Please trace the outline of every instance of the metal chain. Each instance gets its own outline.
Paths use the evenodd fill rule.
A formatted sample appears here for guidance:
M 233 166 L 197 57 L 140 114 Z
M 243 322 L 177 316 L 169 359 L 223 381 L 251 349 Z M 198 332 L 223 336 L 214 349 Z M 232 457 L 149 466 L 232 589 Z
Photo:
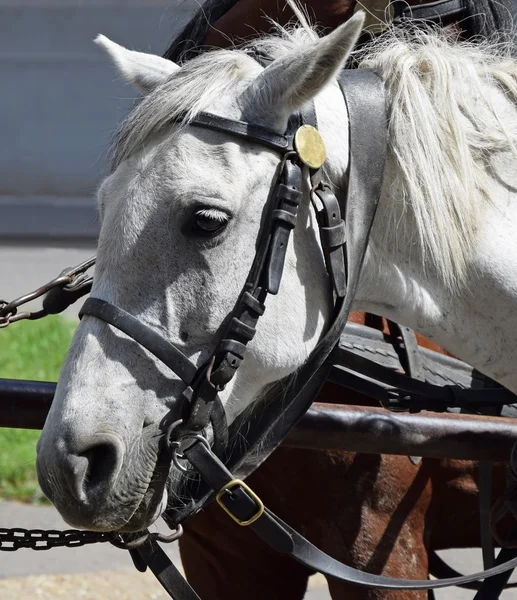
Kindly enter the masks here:
M 0 528 L 0 551 L 16 551 L 21 548 L 28 548 L 34 550 L 45 550 L 57 547 L 72 547 L 101 542 L 111 542 L 114 538 L 114 533 L 104 533 L 87 531 L 71 530 L 57 531 L 59 530 L 50 530 L 15 528 L 8 529 Z
M 150 538 L 163 543 L 170 543 L 177 540 L 183 533 L 182 526 L 177 526 L 177 528 L 167 535 L 159 533 L 151 533 L 147 530 L 136 533 L 126 533 L 110 532 L 106 533 L 80 530 L 49 530 L 17 528 L 0 528 L 0 551 L 14 552 L 22 548 L 26 548 L 34 550 L 46 550 L 58 547 L 78 547 L 90 544 L 108 542 L 121 549 L 132 550 L 142 545 Z
M 23 295 L 9 302 L 0 299 L 0 329 L 20 320 L 36 320 L 52 314 L 58 314 L 91 290 L 93 278 L 86 272 L 95 265 L 96 257 L 94 256 L 76 266 L 64 269 L 60 275 L 32 292 Z M 108 542 L 121 549 L 132 550 L 147 542 L 150 538 L 163 543 L 170 543 L 177 540 L 183 533 L 182 527 L 178 526 L 169 534 L 151 533 L 147 530 L 135 533 L 127 533 L 111 532 L 107 533 L 77 530 L 51 530 L 16 528 L 0 528 L 0 551 L 13 552 L 23 548 L 41 551 L 59 547 L 78 547 L 90 544 Z M 45 295 L 42 310 L 18 312 L 19 307 Z
M 4 328 L 13 323 L 24 319 L 33 320 L 39 319 L 52 314 L 57 314 L 63 311 L 71 304 L 90 291 L 93 280 L 92 276 L 87 275 L 87 271 L 95 265 L 95 256 L 74 267 L 65 269 L 60 275 L 32 292 L 23 295 L 9 302 L 0 298 L 0 328 Z M 43 308 L 33 312 L 26 311 L 18 312 L 19 308 L 29 302 L 42 296 L 46 296 L 43 302 Z

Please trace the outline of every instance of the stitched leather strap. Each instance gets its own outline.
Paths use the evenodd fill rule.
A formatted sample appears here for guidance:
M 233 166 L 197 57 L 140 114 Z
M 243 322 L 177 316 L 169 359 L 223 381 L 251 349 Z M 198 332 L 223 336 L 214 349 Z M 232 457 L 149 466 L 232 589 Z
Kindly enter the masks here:
M 495 406 L 510 404 L 515 401 L 515 395 L 504 388 L 474 389 L 463 389 L 458 386 L 439 386 L 410 378 L 338 346 L 334 351 L 331 359 L 333 364 L 342 366 L 380 383 L 374 383 L 363 389 L 366 393 L 379 400 L 385 396 L 386 392 L 392 393 L 393 387 L 393 408 L 401 408 L 413 410 L 424 410 L 445 411 L 448 407 Z M 339 379 L 339 372 L 333 372 L 333 379 Z M 381 402 L 386 405 L 386 400 Z
M 292 148 L 292 140 L 289 136 L 281 134 L 263 127 L 241 121 L 228 119 L 220 116 L 206 113 L 199 113 L 189 124 L 227 133 L 253 141 L 277 151 L 284 153 Z

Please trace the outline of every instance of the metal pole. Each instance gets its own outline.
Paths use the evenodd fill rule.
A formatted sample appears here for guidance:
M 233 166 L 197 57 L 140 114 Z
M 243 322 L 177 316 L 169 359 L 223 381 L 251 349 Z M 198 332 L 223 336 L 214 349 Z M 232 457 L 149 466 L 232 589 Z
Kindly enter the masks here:
M 431 458 L 444 458 L 474 460 L 508 460 L 513 446 L 517 440 L 517 419 L 461 414 L 424 412 L 416 414 L 389 412 L 381 408 L 315 403 L 283 443 L 290 447 L 341 450 L 363 453 L 413 455 Z
M 298 448 L 339 450 L 363 453 L 413 455 L 431 458 L 442 458 L 480 460 L 508 460 L 512 448 L 517 439 L 517 419 L 498 417 L 443 413 L 393 413 L 381 408 L 315 403 L 283 442 L 285 446 Z M 32 429 L 41 429 L 49 410 L 56 387 L 56 383 L 0 379 L 0 427 L 14 427 Z

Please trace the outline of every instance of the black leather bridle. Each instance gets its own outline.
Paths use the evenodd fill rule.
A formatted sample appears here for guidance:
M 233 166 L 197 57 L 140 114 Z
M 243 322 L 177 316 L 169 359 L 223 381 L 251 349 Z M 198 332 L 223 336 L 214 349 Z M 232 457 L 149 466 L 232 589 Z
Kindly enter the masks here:
M 164 440 L 171 459 L 182 470 L 187 470 L 178 460 L 184 458 L 198 476 L 189 490 L 194 504 L 167 513 L 168 522 L 177 526 L 215 496 L 221 507 L 240 525 L 249 527 L 276 550 L 286 553 L 315 571 L 358 585 L 396 589 L 428 589 L 463 584 L 500 573 L 517 566 L 517 559 L 477 574 L 436 581 L 401 580 L 363 572 L 344 565 L 316 548 L 267 509 L 247 485 L 231 473 L 237 468 L 241 477 L 248 475 L 270 454 L 309 407 L 326 378 L 331 366 L 327 359 L 338 341 L 351 309 L 382 184 L 387 144 L 387 118 L 383 82 L 375 72 L 367 69 L 342 71 L 338 79 L 346 101 L 349 119 L 349 167 L 345 201 L 340 203 L 319 171 L 312 170 L 301 162 L 294 140 L 295 133 L 302 124 L 317 126 L 313 107 L 291 117 L 284 135 L 254 125 L 207 114 L 198 115 L 189 125 L 215 130 L 262 145 L 279 153 L 279 167 L 265 207 L 265 215 L 257 244 L 257 251 L 245 285 L 210 358 L 199 368 L 176 347 L 159 334 L 122 309 L 101 299 L 89 298 L 79 313 L 100 319 L 118 329 L 140 344 L 173 371 L 185 384 L 182 399 L 184 411 L 181 422 L 165 422 Z M 319 230 L 326 266 L 334 289 L 334 312 L 331 324 L 306 362 L 296 374 L 274 386 L 243 422 L 233 423 L 229 431 L 219 393 L 234 376 L 244 357 L 247 345 L 253 338 L 268 295 L 278 293 L 291 230 L 295 227 L 298 208 L 302 199 L 303 174 L 308 171 L 317 200 Z M 134 562 L 143 568 L 148 565 L 172 597 L 178 600 L 200 600 L 152 538 L 147 542 L 136 550 L 139 558 Z M 213 432 L 212 448 L 203 434 L 210 424 Z M 242 438 L 246 442 L 238 446 L 228 441 Z
M 357 111 L 359 106 L 354 107 L 355 97 L 361 98 L 360 111 L 369 116 L 368 130 L 352 137 L 365 143 L 364 137 L 369 138 L 367 164 L 356 166 L 357 156 L 350 151 L 350 181 L 361 181 L 358 189 L 349 183 L 346 203 L 342 207 L 319 169 L 313 169 L 303 164 L 294 137 L 302 125 L 318 126 L 313 108 L 291 115 L 286 133 L 281 134 L 255 125 L 208 114 L 199 114 L 188 126 L 208 128 L 247 140 L 277 151 L 280 156 L 279 166 L 265 206 L 265 218 L 258 238 L 256 254 L 245 284 L 212 354 L 200 369 L 176 347 L 152 329 L 119 307 L 98 298 L 88 298 L 79 315 L 90 315 L 111 324 L 142 345 L 170 368 L 187 385 L 182 395 L 184 418 L 181 423 L 169 423 L 168 439 L 174 442 L 200 433 L 212 424 L 215 452 L 221 456 L 228 446 L 228 429 L 219 393 L 231 381 L 244 358 L 247 345 L 254 337 L 258 320 L 265 310 L 267 294 L 278 294 L 290 234 L 296 223 L 298 208 L 302 199 L 303 172 L 309 172 L 313 196 L 317 198 L 317 214 L 321 243 L 328 272 L 333 283 L 335 300 L 332 323 L 315 350 L 291 383 L 289 394 L 293 396 L 302 390 L 320 368 L 335 345 L 347 319 L 362 263 L 382 181 L 386 148 L 386 117 L 382 83 L 376 74 L 369 70 L 343 72 L 340 82 L 351 111 Z M 369 176 L 353 177 L 352 172 L 358 169 Z M 347 246 L 347 257 L 344 252 L 346 238 L 355 238 Z M 371 126 L 381 135 L 371 136 L 369 130 Z M 372 115 L 377 113 L 379 123 L 371 123 Z M 350 78 L 354 80 L 353 86 L 347 83 Z M 351 121 L 364 123 L 364 118 Z M 346 212 L 346 223 L 341 217 Z

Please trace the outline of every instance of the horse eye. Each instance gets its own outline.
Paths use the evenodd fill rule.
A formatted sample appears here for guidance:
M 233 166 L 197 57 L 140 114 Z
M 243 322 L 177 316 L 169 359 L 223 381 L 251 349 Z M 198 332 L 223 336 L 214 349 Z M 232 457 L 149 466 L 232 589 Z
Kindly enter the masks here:
M 212 236 L 223 230 L 229 222 L 229 217 L 223 213 L 218 211 L 217 212 L 209 210 L 203 210 L 196 213 L 192 228 L 193 232 L 199 235 Z

